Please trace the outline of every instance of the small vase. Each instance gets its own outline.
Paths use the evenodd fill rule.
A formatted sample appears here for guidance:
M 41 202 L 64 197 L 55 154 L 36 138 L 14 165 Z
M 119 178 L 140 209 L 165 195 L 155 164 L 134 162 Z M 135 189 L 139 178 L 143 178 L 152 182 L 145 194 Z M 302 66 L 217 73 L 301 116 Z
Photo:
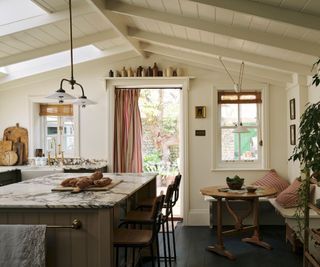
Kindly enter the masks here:
M 109 73 L 109 77 L 114 77 L 114 74 L 112 70 L 110 70 Z
M 158 68 L 155 62 L 152 69 L 152 76 L 154 77 L 158 76 Z
M 121 71 L 121 77 L 127 77 L 127 72 L 124 66 Z

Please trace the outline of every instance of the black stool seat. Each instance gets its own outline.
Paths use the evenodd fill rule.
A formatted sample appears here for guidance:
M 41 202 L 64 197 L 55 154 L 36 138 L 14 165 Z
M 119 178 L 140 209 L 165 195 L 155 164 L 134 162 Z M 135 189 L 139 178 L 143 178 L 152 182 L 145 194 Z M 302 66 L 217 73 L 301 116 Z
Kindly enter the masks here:
M 144 230 L 119 228 L 114 230 L 114 237 L 113 244 L 116 248 L 118 246 L 123 247 L 127 247 L 125 246 L 132 247 L 138 247 L 149 246 L 152 241 L 153 230 Z

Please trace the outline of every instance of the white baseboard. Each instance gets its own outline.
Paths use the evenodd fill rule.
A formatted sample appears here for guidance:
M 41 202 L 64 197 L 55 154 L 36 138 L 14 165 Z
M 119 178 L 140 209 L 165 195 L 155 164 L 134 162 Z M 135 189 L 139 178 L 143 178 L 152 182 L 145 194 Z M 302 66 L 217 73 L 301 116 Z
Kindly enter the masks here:
M 210 218 L 209 209 L 190 209 L 188 213 L 188 221 L 187 225 L 190 226 L 209 226 L 210 224 Z

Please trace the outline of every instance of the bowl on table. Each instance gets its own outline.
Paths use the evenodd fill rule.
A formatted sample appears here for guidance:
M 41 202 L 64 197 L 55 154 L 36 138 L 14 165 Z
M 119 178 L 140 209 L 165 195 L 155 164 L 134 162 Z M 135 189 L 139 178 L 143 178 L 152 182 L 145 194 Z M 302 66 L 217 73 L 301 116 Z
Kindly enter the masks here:
M 248 193 L 254 193 L 257 189 L 257 187 L 255 186 L 247 186 L 246 189 Z
M 240 177 L 236 175 L 232 178 L 228 177 L 226 178 L 226 182 L 229 188 L 229 189 L 234 190 L 240 190 L 242 187 L 244 183 L 244 178 L 240 178 Z

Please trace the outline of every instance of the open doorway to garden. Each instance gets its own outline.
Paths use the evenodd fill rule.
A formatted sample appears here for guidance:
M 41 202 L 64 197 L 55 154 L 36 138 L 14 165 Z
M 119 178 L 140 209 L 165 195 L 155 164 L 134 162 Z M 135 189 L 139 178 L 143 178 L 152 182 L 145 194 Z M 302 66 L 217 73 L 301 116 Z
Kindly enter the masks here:
M 179 88 L 173 88 L 157 89 L 154 88 L 150 89 L 141 89 L 139 101 L 139 107 L 141 115 L 143 134 L 143 166 L 144 172 L 155 172 L 159 174 L 157 178 L 157 195 L 162 191 L 165 193 L 168 185 L 173 182 L 174 178 L 179 172 L 181 147 L 179 138 L 180 134 L 180 90 Z M 174 217 L 181 217 L 181 199 L 179 199 L 173 211 Z

